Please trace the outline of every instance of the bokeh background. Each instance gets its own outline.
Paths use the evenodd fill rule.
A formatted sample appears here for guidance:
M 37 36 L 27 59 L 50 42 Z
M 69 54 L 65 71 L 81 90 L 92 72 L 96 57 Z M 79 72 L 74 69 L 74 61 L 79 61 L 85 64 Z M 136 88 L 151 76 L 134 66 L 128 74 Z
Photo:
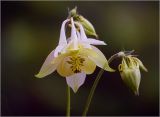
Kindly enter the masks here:
M 120 116 L 129 115 L 159 115 L 159 109 L 159 53 L 159 1 L 148 1 L 140 2 L 136 1 L 130 2 L 114 2 L 108 1 L 104 2 L 66 2 L 56 2 L 52 1 L 44 2 L 12 2 L 2 1 L 1 4 L 1 37 L 2 58 L 1 101 L 1 109 L 2 115 L 16 115 L 14 116 L 23 115 L 47 115 L 45 116 L 54 115 L 65 115 L 66 111 L 66 80 L 60 76 L 55 72 L 43 79 L 36 79 L 34 76 L 39 70 L 47 55 L 56 47 L 58 42 L 60 29 L 62 21 L 66 19 L 68 15 L 68 8 L 72 9 L 77 5 L 79 13 L 85 17 L 93 24 L 100 39 L 104 41 L 109 45 L 105 46 L 98 46 L 103 52 L 107 58 L 123 49 L 128 50 L 134 49 L 139 58 L 143 61 L 144 65 L 148 68 L 149 73 L 142 72 L 142 78 L 140 88 L 140 95 L 136 96 L 126 87 L 122 81 L 118 71 L 114 73 L 105 72 L 102 77 L 97 88 L 89 110 L 88 115 L 98 115 L 96 116 L 105 115 L 113 116 L 122 115 Z M 91 87 L 100 68 L 97 68 L 93 75 L 88 75 L 85 83 L 75 95 L 72 91 L 71 94 L 71 115 L 81 115 L 85 103 Z M 118 60 L 114 60 L 111 66 L 117 70 Z

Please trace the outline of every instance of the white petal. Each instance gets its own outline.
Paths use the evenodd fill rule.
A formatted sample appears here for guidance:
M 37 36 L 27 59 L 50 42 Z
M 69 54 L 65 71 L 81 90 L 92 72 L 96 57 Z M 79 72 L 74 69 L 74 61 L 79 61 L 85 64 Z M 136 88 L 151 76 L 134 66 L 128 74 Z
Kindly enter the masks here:
M 91 49 L 91 45 L 87 42 L 85 42 L 85 41 L 81 39 L 81 36 L 79 32 L 77 30 L 78 42 L 78 43 L 84 47 L 84 48 L 88 48 Z
M 64 21 L 63 22 L 61 28 L 59 41 L 59 45 L 67 45 L 66 37 L 65 30 L 65 24 L 70 20 L 68 19 Z
M 84 44 L 85 43 L 95 45 L 106 45 L 106 43 L 102 41 L 97 40 L 95 39 L 89 38 L 88 39 L 86 35 L 83 27 L 80 23 L 76 22 L 75 22 L 80 28 L 80 34 L 81 38 L 80 38 Z M 90 48 L 92 47 L 87 46 Z
M 82 40 L 86 40 L 87 38 L 87 36 L 86 35 L 83 27 L 80 23 L 76 22 L 76 23 L 80 28 L 81 41 Z
M 73 42 L 74 41 L 70 38 L 67 39 L 68 43 L 66 47 L 65 45 L 64 51 L 65 50 L 64 52 L 68 50 L 74 50 Z
M 59 52 L 63 51 L 61 50 L 66 46 L 62 45 L 58 45 L 56 48 L 54 53 L 54 57 L 57 57 Z
M 75 93 L 76 93 L 80 86 L 84 83 L 86 76 L 86 74 L 82 72 L 83 73 L 79 73 L 69 76 L 70 77 L 66 77 L 67 84 L 72 88 Z
M 42 66 L 39 73 L 36 75 L 36 77 L 41 78 L 46 76 L 50 74 L 56 70 L 57 66 L 57 64 L 53 64 L 51 63 L 54 58 L 54 49 L 48 56 Z
M 71 41 L 71 37 L 70 36 L 67 40 L 67 44 L 68 43 Z
M 87 43 L 81 42 L 84 48 L 92 49 L 91 45 Z
M 73 40 L 73 49 L 76 50 L 78 49 L 78 38 L 76 33 L 76 29 L 74 23 L 73 18 L 71 18 L 72 29 L 71 30 L 71 40 Z
M 90 38 L 86 39 L 88 40 L 84 40 L 88 43 L 94 45 L 105 45 L 107 44 L 103 41 L 98 40 Z
M 77 30 L 77 35 L 79 41 L 81 37 L 79 32 Z

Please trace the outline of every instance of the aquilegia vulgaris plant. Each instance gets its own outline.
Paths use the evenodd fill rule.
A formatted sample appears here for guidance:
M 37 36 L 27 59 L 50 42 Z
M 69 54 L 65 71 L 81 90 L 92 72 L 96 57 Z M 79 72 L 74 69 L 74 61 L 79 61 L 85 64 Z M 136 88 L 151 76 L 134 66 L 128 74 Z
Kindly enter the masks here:
M 70 116 L 70 86 L 75 93 L 76 93 L 81 85 L 83 85 L 86 78 L 86 74 L 91 74 L 95 71 L 96 67 L 97 66 L 101 68 L 102 68 L 98 74 L 93 85 L 91 89 L 91 91 L 88 97 L 86 105 L 84 109 L 83 116 L 86 116 L 88 110 L 95 90 L 100 78 L 104 71 L 112 72 L 116 71 L 114 69 L 110 68 L 109 63 L 116 58 L 121 58 L 122 62 L 118 67 L 121 76 L 126 85 L 136 94 L 138 94 L 139 86 L 141 78 L 139 67 L 146 71 L 148 71 L 147 70 L 139 59 L 132 55 L 133 51 L 122 51 L 117 53 L 110 57 L 110 58 L 107 62 L 107 60 L 103 53 L 96 47 L 93 45 L 106 45 L 105 41 L 101 41 L 96 39 L 98 36 L 93 26 L 87 19 L 80 15 L 76 12 L 76 7 L 69 12 L 69 15 L 67 19 L 62 22 L 60 33 L 59 42 L 57 46 L 48 56 L 42 66 L 39 72 L 36 76 L 38 78 L 42 78 L 56 71 L 63 77 L 65 77 L 67 84 L 67 116 Z M 96 38 L 88 38 L 87 35 L 91 36 Z M 67 33 L 67 31 L 71 33 L 67 36 L 66 31 Z

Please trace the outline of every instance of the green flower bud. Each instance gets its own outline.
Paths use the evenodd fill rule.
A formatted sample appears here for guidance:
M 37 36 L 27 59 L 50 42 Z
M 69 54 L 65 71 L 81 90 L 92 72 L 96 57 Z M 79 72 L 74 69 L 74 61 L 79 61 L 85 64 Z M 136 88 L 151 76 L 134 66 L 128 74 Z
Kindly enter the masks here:
M 122 79 L 127 86 L 136 94 L 134 95 L 139 95 L 139 87 L 141 79 L 141 75 L 140 70 L 139 68 L 143 68 L 143 70 L 147 71 L 147 70 L 141 61 L 138 58 L 134 57 L 133 57 L 130 55 L 126 56 L 123 56 L 122 61 L 122 62 L 119 66 L 118 68 L 120 72 L 120 74 L 122 78 Z
M 85 18 L 81 15 L 80 16 L 77 12 L 77 7 L 76 7 L 70 11 L 69 14 L 68 18 L 73 17 L 75 21 L 77 21 L 82 24 L 82 25 L 84 29 L 86 34 L 92 36 L 96 37 L 97 39 L 98 37 L 98 35 L 97 35 L 95 30 L 92 24 Z
M 80 15 L 77 17 L 77 21 L 81 23 L 83 26 L 85 30 L 85 32 L 87 35 L 94 36 L 97 38 L 98 38 L 98 35 L 97 35 L 95 30 L 93 26 L 87 19 Z
M 69 11 L 69 15 L 68 18 L 73 17 L 77 17 L 78 13 L 77 15 L 77 7 L 73 8 L 73 9 Z

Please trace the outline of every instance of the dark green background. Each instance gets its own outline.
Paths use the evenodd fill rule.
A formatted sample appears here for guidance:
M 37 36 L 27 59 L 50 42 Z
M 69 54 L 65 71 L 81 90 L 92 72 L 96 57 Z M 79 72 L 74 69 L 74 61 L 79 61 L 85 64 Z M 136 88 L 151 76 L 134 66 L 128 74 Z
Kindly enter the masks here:
M 105 72 L 100 81 L 91 104 L 88 115 L 154 115 L 158 115 L 159 105 L 159 55 L 158 51 L 159 47 L 159 1 L 147 2 L 110 2 L 112 1 L 104 2 L 11 2 L 1 2 L 1 8 L 2 42 L 1 46 L 2 50 L 2 74 L 1 93 L 2 97 L 1 99 L 2 115 L 65 115 L 66 103 L 66 80 L 60 76 L 56 72 L 42 79 L 35 78 L 34 75 L 38 72 L 46 57 L 58 44 L 60 28 L 62 21 L 66 19 L 68 15 L 68 11 L 67 8 L 73 9 L 77 5 L 79 13 L 85 17 L 93 24 L 100 39 L 104 41 L 109 45 L 105 46 L 98 46 L 106 56 L 107 58 L 123 49 L 128 50 L 134 49 L 140 59 L 148 69 L 149 73 L 142 72 L 142 78 L 140 88 L 140 95 L 136 96 L 124 85 L 118 72 L 113 73 Z M 88 75 L 85 83 L 75 95 L 72 90 L 71 99 L 71 115 L 81 115 L 88 94 L 97 74 L 100 69 L 98 67 L 92 75 Z M 111 66 L 117 70 L 118 60 L 114 60 Z

